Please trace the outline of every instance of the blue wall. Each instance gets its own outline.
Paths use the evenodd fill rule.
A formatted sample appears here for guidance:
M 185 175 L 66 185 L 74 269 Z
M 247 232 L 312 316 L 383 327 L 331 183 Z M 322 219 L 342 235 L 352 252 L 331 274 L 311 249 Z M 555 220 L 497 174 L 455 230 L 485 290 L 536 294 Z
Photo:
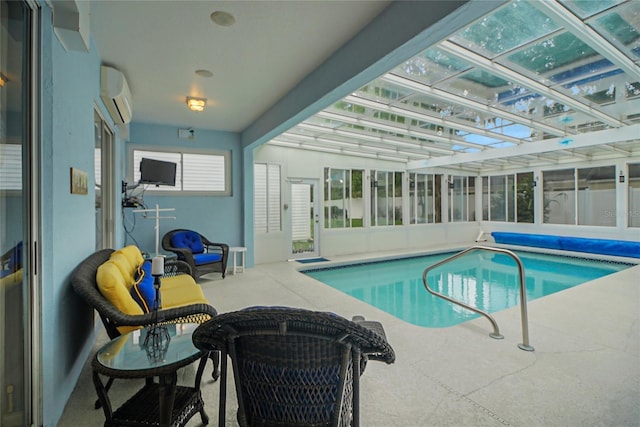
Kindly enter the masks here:
M 174 208 L 176 212 L 161 212 L 159 216 L 175 216 L 177 219 L 162 219 L 159 224 L 159 235 L 160 241 L 166 232 L 176 228 L 186 228 L 196 230 L 213 242 L 223 242 L 233 246 L 241 245 L 243 241 L 242 164 L 242 152 L 238 133 L 195 129 L 196 141 L 177 140 L 178 127 L 155 124 L 141 123 L 131 123 L 130 128 L 130 140 L 126 148 L 128 175 L 132 175 L 128 157 L 133 149 L 151 150 L 156 149 L 163 150 L 187 149 L 231 151 L 232 196 L 155 195 L 148 190 L 143 196 L 148 209 L 154 209 L 156 204 L 161 208 Z M 124 225 L 130 230 L 134 220 L 135 228 L 131 234 L 135 242 L 128 236 L 124 236 L 126 244 L 137 244 L 143 250 L 150 253 L 155 252 L 155 221 L 151 219 L 144 219 L 140 213 L 133 214 L 131 208 L 124 208 Z M 150 217 L 155 216 L 151 212 Z
M 67 52 L 53 33 L 51 10 L 45 3 L 42 7 L 41 66 L 41 150 L 40 154 L 41 262 L 41 325 L 43 421 L 44 426 L 55 426 L 60 416 L 91 350 L 94 339 L 94 312 L 73 291 L 69 281 L 73 269 L 95 249 L 94 137 L 93 112 L 96 105 L 105 111 L 99 97 L 100 57 L 93 42 L 89 52 Z M 87 172 L 89 177 L 88 195 L 70 194 L 70 167 Z

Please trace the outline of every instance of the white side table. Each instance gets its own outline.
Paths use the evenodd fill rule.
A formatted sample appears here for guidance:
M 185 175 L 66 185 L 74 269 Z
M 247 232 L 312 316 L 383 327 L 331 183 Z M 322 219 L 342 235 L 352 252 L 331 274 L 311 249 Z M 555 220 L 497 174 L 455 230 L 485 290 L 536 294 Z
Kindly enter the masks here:
M 229 247 L 229 251 L 233 256 L 233 271 L 234 276 L 238 271 L 245 272 L 245 255 L 247 248 L 245 247 Z M 239 266 L 237 263 L 237 254 L 240 253 L 241 257 L 241 262 Z

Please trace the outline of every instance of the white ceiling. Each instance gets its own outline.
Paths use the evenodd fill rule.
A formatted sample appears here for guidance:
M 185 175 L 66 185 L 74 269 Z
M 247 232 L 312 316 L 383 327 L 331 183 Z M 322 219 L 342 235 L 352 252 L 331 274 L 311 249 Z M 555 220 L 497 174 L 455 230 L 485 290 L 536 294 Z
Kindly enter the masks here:
M 519 168 L 545 167 L 579 160 L 600 160 L 640 156 L 640 2 L 636 0 L 609 0 L 598 2 L 571 0 L 526 1 L 484 0 L 438 2 L 342 1 L 92 1 L 91 6 L 91 30 L 104 63 L 120 69 L 127 78 L 133 97 L 134 121 L 248 133 L 263 126 L 263 114 L 275 105 L 285 105 L 294 117 L 268 133 L 269 143 L 305 150 L 324 151 L 396 161 L 409 169 L 450 167 L 473 173 Z M 291 100 L 299 91 L 289 92 L 311 73 L 334 73 L 342 79 L 351 79 L 356 72 L 359 86 L 353 86 L 308 114 Z M 227 11 L 238 20 L 232 27 L 214 25 L 209 16 L 215 11 Z M 201 114 L 186 109 L 186 96 L 208 98 L 207 109 Z M 375 65 L 359 64 L 360 68 L 347 70 L 347 59 L 371 57 Z M 377 29 L 363 38 L 351 39 L 370 23 Z M 212 70 L 211 79 L 195 75 L 197 69 Z M 384 19 L 373 20 L 384 10 Z
M 335 51 L 356 34 L 388 5 L 389 1 L 101 1 L 91 2 L 91 31 L 104 64 L 115 67 L 125 74 L 133 97 L 133 121 L 159 123 L 178 126 L 239 132 L 247 127 Z M 209 17 L 215 11 L 227 11 L 236 17 L 236 24 L 227 28 L 214 24 Z M 208 98 L 207 107 L 203 113 L 190 112 L 186 106 L 186 96 Z M 208 69 L 214 74 L 210 79 L 194 74 L 199 69 Z

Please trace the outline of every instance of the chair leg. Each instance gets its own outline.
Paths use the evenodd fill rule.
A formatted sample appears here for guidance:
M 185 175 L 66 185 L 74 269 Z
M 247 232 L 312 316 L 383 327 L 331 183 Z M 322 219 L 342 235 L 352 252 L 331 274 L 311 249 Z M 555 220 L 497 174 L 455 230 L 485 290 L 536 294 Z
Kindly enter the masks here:
M 211 351 L 209 355 L 209 357 L 212 361 L 213 365 L 213 370 L 212 377 L 214 382 L 218 380 L 220 376 L 220 352 L 218 351 Z

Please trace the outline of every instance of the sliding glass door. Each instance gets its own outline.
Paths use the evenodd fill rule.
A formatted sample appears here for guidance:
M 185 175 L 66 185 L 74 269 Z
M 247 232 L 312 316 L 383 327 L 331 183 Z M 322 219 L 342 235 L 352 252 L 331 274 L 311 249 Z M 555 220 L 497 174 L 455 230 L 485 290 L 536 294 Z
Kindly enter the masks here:
M 34 228 L 32 222 L 34 208 L 31 188 L 33 157 L 33 90 L 32 57 L 34 40 L 32 36 L 34 13 L 25 2 L 1 1 L 0 6 L 0 257 L 0 424 L 4 427 L 31 425 L 35 422 L 32 405 L 38 402 L 38 398 L 33 396 L 35 390 L 30 373 L 32 368 L 32 299 L 35 280 L 30 249 L 34 247 Z

